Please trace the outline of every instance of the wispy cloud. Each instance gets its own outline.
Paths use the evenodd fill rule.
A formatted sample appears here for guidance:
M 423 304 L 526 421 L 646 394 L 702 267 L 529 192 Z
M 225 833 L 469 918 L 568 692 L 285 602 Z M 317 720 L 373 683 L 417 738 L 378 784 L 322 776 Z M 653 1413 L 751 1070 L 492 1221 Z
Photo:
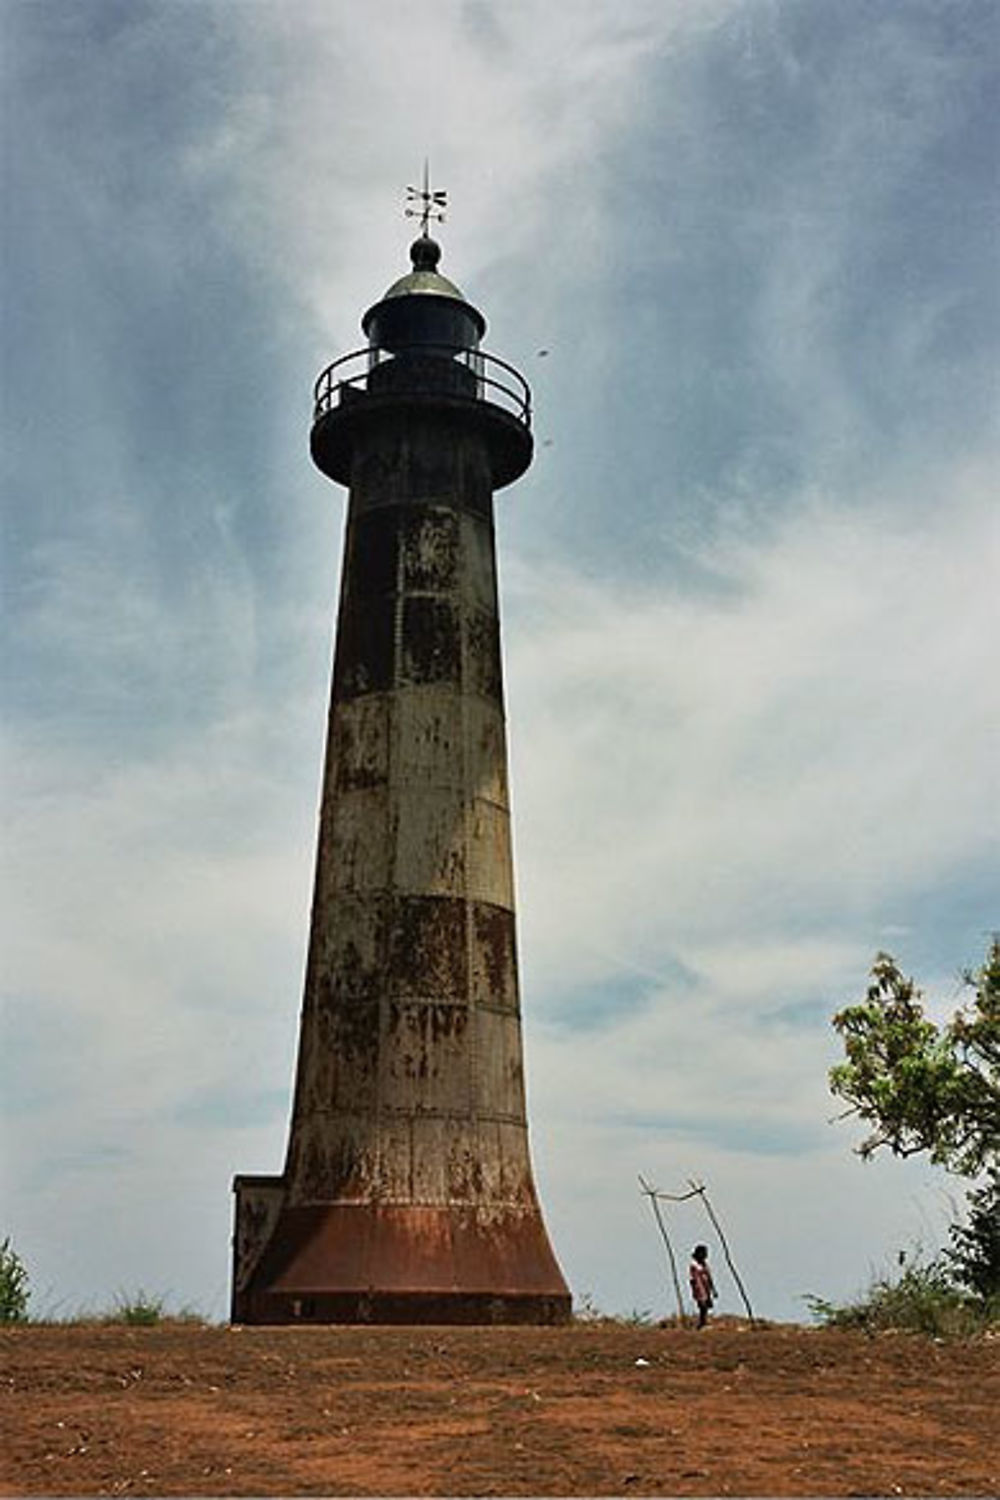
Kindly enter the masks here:
M 554 570 L 520 572 L 508 558 L 510 694 L 514 722 L 531 725 L 528 745 L 513 743 L 522 885 L 531 942 L 553 956 L 543 967 L 563 974 L 574 931 L 614 951 L 647 952 L 659 942 L 688 962 L 685 944 L 749 925 L 765 941 L 806 924 L 871 931 L 890 892 L 932 884 L 948 870 L 996 854 L 996 831 L 988 812 L 997 794 L 997 703 L 989 668 L 998 615 L 994 589 L 998 542 L 988 486 L 974 475 L 961 488 L 956 474 L 946 513 L 911 533 L 897 508 L 806 505 L 766 543 L 713 550 L 711 564 L 730 584 L 724 593 L 621 589 Z

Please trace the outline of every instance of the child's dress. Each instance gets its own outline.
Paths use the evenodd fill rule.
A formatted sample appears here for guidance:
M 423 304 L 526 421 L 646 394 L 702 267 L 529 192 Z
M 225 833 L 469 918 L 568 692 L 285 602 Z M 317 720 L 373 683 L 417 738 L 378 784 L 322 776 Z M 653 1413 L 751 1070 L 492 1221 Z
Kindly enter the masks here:
M 704 1326 L 715 1295 L 715 1287 L 708 1265 L 702 1261 L 692 1260 L 689 1269 L 689 1278 L 692 1296 L 699 1310 L 699 1327 Z

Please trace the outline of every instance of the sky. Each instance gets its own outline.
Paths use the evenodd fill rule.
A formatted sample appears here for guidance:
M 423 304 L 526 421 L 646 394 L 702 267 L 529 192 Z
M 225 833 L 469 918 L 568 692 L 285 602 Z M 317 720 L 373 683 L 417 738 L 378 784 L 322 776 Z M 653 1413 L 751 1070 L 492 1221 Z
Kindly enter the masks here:
M 859 1124 L 840 1119 L 825 1077 L 839 1050 L 830 1015 L 863 994 L 874 954 L 888 948 L 944 1018 L 1000 922 L 1000 610 L 996 70 L 1000 16 L 995 0 L 616 0 L 615 5 L 541 0 L 299 0 L 7 0 L 3 7 L 3 610 L 4 997 L 0 1043 L 2 1219 L 31 1276 L 35 1314 L 67 1316 L 143 1291 L 216 1320 L 227 1316 L 232 1175 L 282 1169 L 297 1040 L 345 499 L 308 461 L 311 381 L 326 363 L 362 344 L 359 317 L 408 266 L 404 193 L 430 157 L 433 184 L 449 193 L 442 268 L 488 317 L 487 348 L 521 368 L 534 388 L 536 462 L 497 502 L 526 1065 L 534 1167 L 550 1233 L 573 1294 L 611 1312 L 670 1313 L 673 1293 L 639 1173 L 668 1193 L 703 1180 L 757 1313 L 804 1321 L 807 1294 L 843 1300 L 914 1248 L 939 1245 L 963 1186 L 916 1161 L 858 1161 Z M 666 1208 L 679 1253 L 713 1233 L 691 1204 Z M 720 1265 L 721 1312 L 740 1312 L 738 1290 Z

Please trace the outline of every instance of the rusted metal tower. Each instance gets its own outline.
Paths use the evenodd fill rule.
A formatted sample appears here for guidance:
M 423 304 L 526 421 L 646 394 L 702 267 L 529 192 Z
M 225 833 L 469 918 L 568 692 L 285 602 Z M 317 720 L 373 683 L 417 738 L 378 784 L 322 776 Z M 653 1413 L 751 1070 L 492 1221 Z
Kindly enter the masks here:
M 479 348 L 486 320 L 438 270 L 439 248 L 426 231 L 443 196 L 424 187 L 421 233 L 411 248 L 412 268 L 363 316 L 367 348 L 334 362 L 317 380 L 311 446 L 314 461 L 349 497 L 310 939 L 291 1130 L 284 1175 L 236 1177 L 232 1317 L 242 1322 L 559 1322 L 569 1315 L 571 1301 L 545 1232 L 532 1178 L 525 1111 L 492 493 L 523 475 L 531 461 L 530 392 L 520 373 Z

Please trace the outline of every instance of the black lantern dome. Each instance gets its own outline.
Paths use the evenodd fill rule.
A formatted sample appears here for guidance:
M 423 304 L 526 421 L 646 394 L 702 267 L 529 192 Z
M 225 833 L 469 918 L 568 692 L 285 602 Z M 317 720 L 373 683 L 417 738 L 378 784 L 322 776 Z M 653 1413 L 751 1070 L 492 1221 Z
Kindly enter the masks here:
M 362 320 L 362 329 L 372 346 L 393 352 L 422 345 L 434 345 L 456 349 L 476 349 L 486 329 L 486 320 L 476 308 L 466 301 L 460 289 L 437 270 L 442 250 L 436 242 L 424 233 L 410 247 L 411 270 L 391 285 L 380 302 L 369 308 Z

